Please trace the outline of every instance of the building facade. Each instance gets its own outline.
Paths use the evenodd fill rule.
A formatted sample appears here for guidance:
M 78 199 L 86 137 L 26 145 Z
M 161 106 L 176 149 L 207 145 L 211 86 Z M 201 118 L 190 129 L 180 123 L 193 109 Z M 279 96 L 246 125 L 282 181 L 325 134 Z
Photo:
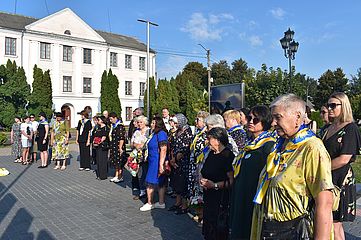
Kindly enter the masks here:
M 35 64 L 44 71 L 49 69 L 52 81 L 54 110 L 65 113 L 67 119 L 71 121 L 71 126 L 75 127 L 80 117 L 78 113 L 86 107 L 90 107 L 93 115 L 100 112 L 100 98 L 101 78 L 103 71 L 111 69 L 120 82 L 118 92 L 122 107 L 121 117 L 126 124 L 132 119 L 132 112 L 135 108 L 143 106 L 143 98 L 146 85 L 146 68 L 147 62 L 146 45 L 134 38 L 93 29 L 71 10 L 67 8 L 41 19 L 5 13 L 0 13 L 0 64 L 5 64 L 9 59 L 16 62 L 18 66 L 23 66 L 28 82 L 31 86 L 33 79 L 33 68 Z M 155 52 L 151 50 L 150 57 L 150 76 L 155 76 Z

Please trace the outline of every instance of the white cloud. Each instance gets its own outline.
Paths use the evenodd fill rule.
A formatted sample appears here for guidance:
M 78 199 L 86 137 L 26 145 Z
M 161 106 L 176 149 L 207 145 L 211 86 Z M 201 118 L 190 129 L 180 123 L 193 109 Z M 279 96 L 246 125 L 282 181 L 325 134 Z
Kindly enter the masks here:
M 223 26 L 219 26 L 222 22 L 231 21 L 235 19 L 231 14 L 225 13 L 220 14 L 216 15 L 211 13 L 208 17 L 203 15 L 202 13 L 193 13 L 188 21 L 185 26 L 181 28 L 181 31 L 189 33 L 191 38 L 197 40 L 214 40 L 218 41 L 222 40 L 222 35 L 225 34 Z
M 261 46 L 263 45 L 263 41 L 262 40 L 259 36 L 254 35 L 248 38 L 248 39 L 251 45 L 251 46 L 255 47 L 257 46 Z
M 258 23 L 256 21 L 252 20 L 250 21 L 249 21 L 247 25 L 248 25 L 248 28 L 252 30 L 256 28 L 257 26 L 258 28 Z
M 278 7 L 279 8 L 271 9 L 270 11 L 273 17 L 279 20 L 283 20 L 286 13 L 283 9 Z

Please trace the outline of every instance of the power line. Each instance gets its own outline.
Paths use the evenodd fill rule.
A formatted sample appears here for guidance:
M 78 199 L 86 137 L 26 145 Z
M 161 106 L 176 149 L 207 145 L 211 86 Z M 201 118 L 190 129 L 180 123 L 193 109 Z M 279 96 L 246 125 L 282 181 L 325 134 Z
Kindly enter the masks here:
M 47 12 L 48 15 L 50 15 L 48 7 L 47 0 L 44 0 Z
M 17 0 L 15 0 L 14 5 L 15 3 L 14 10 L 14 14 L 16 14 L 17 10 Z
M 108 20 L 109 30 L 111 34 L 112 32 L 111 25 L 110 16 L 110 12 L 108 7 Z
M 194 58 L 206 58 L 205 56 L 197 55 L 190 55 L 186 54 L 174 53 L 169 52 L 157 51 L 157 54 L 163 54 L 176 56 L 180 56 Z

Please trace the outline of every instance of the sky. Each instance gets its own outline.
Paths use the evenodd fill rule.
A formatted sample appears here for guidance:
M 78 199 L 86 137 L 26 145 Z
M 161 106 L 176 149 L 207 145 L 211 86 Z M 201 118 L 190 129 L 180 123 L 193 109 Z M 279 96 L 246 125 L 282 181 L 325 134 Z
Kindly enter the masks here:
M 361 65 L 361 1 L 357 0 L 339 1 L 334 0 L 324 1 L 279 1 L 201 0 L 136 0 L 130 1 L 115 0 L 0 0 L 0 11 L 14 13 L 16 4 L 16 14 L 41 18 L 67 7 L 71 9 L 94 29 L 106 31 L 135 37 L 146 43 L 146 27 L 144 23 L 137 22 L 137 19 L 146 19 L 158 24 L 158 27 L 151 27 L 150 36 L 151 47 L 157 51 L 157 78 L 165 78 L 175 77 L 183 68 L 185 64 L 191 61 L 197 61 L 203 63 L 206 67 L 206 52 L 199 44 L 211 50 L 211 64 L 226 59 L 229 64 L 242 57 L 249 66 L 259 70 L 264 62 L 269 67 L 280 68 L 288 70 L 288 61 L 285 57 L 279 42 L 288 28 L 295 31 L 295 41 L 299 42 L 299 49 L 293 62 L 297 71 L 317 79 L 328 69 L 334 70 L 340 66 L 349 78 L 356 74 Z

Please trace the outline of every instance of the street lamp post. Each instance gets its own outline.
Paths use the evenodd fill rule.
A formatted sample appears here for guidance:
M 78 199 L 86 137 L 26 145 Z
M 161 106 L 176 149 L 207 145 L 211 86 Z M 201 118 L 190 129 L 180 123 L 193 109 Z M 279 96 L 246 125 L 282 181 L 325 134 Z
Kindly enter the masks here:
M 150 75 L 150 25 L 156 26 L 160 26 L 158 24 L 151 22 L 148 20 L 138 19 L 137 21 L 141 22 L 146 23 L 147 29 L 147 118 L 150 119 L 150 83 L 149 79 Z
M 206 49 L 202 44 L 197 44 L 199 45 L 206 51 L 207 55 L 207 69 L 208 85 L 208 110 L 210 114 L 211 112 L 211 84 L 212 80 L 211 75 L 210 56 L 210 49 Z
M 281 45 L 284 50 L 284 54 L 287 59 L 288 57 L 289 63 L 289 92 L 292 92 L 292 85 L 291 81 L 292 77 L 292 68 L 291 61 L 295 59 L 295 55 L 298 49 L 299 45 L 299 43 L 294 41 L 293 37 L 295 32 L 293 31 L 289 28 L 285 33 L 284 31 L 284 37 L 280 39 L 280 41 Z

